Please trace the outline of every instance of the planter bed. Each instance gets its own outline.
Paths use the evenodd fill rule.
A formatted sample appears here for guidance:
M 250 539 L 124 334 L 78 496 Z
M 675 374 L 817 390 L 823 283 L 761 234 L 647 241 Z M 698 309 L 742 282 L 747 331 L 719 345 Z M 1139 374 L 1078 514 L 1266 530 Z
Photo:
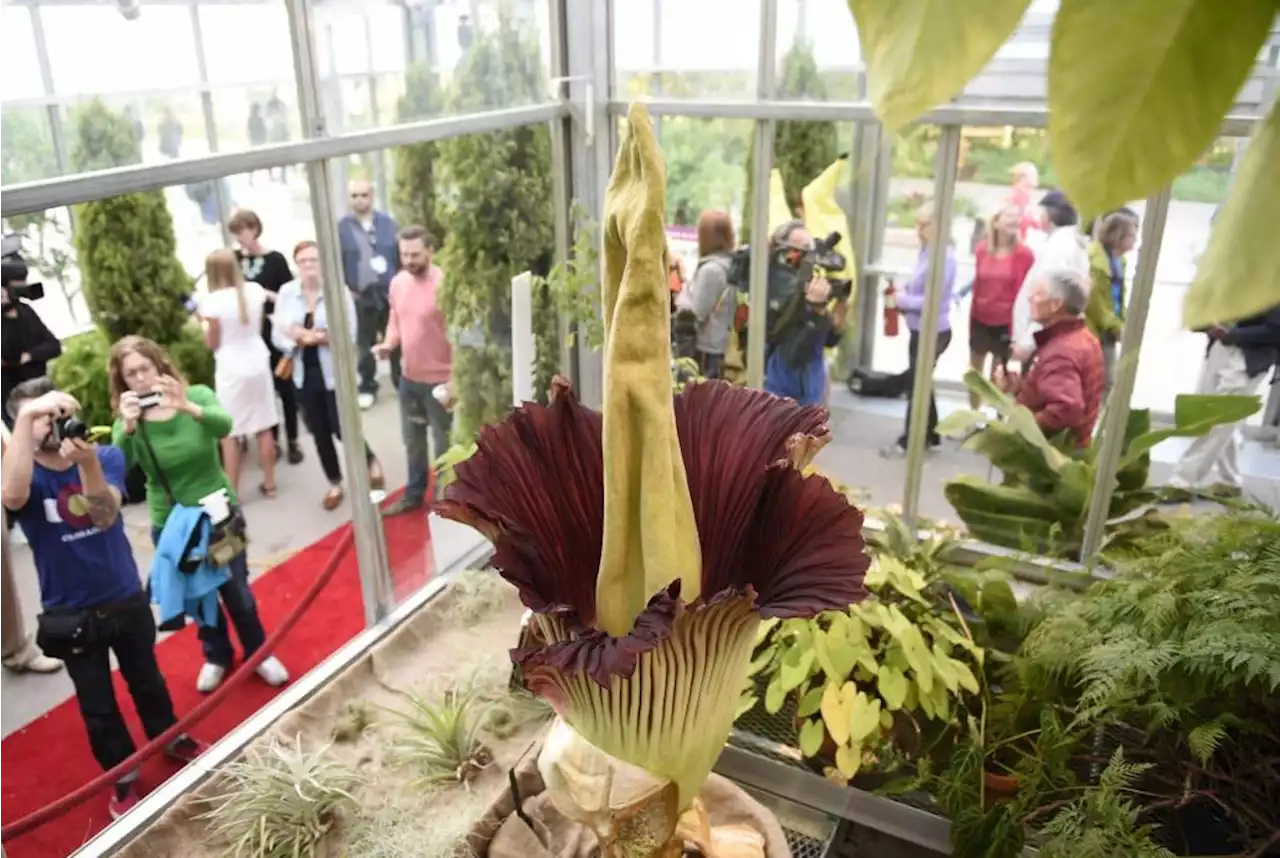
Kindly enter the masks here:
M 314 750 L 329 745 L 327 755 L 358 770 L 365 780 L 352 791 L 360 806 L 353 818 L 342 817 L 316 855 L 398 856 L 452 854 L 485 809 L 507 786 L 506 773 L 544 727 L 546 722 L 529 723 L 505 738 L 484 737 L 495 758 L 463 789 L 459 784 L 436 789 L 408 786 L 421 773 L 389 748 L 389 739 L 403 731 L 394 716 L 375 707 L 407 710 L 402 692 L 423 692 L 469 681 L 487 687 L 504 688 L 509 665 L 506 649 L 515 644 L 522 609 L 514 591 L 494 575 L 467 593 L 455 582 L 303 704 L 287 713 L 248 747 L 262 749 L 274 740 Z M 223 856 L 228 844 L 210 836 L 207 821 L 197 818 L 211 809 L 206 800 L 222 791 L 224 778 L 217 773 L 178 800 L 116 854 L 130 858 Z M 349 742 L 333 742 L 332 727 L 349 700 L 371 704 L 374 724 Z

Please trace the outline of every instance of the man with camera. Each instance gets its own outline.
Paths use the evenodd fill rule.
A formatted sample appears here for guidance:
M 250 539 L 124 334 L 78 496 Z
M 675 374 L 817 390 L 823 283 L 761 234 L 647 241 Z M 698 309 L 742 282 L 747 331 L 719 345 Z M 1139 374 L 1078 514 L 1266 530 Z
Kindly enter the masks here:
M 0 257 L 0 276 L 2 276 L 3 326 L 0 348 L 2 355 L 2 388 L 0 392 L 0 403 L 7 402 L 11 391 L 21 382 L 46 375 L 47 362 L 61 354 L 61 345 L 28 302 L 43 298 L 43 287 L 41 283 L 27 283 L 28 269 L 21 255 L 21 237 L 17 235 L 4 236 Z M 13 425 L 7 412 L 4 417 L 5 426 Z
M 828 382 L 824 350 L 839 344 L 847 316 L 850 284 L 829 280 L 825 272 L 842 270 L 847 262 L 832 249 L 840 237 L 836 234 L 821 242 L 815 242 L 807 228 L 799 220 L 789 222 L 776 230 L 771 238 L 765 379 L 764 388 L 772 393 L 792 398 L 802 405 L 820 405 L 826 401 Z
M 62 659 L 72 680 L 94 757 L 106 771 L 128 759 L 136 749 L 115 697 L 109 656 L 114 653 L 148 737 L 157 737 L 176 722 L 173 705 L 155 656 L 156 627 L 120 516 L 120 501 L 125 485 L 125 463 L 122 451 L 110 446 L 96 447 L 87 441 L 87 427 L 75 415 L 80 406 L 73 397 L 56 390 L 46 377 L 22 382 L 11 393 L 6 408 L 13 420 L 13 433 L 4 455 L 2 483 L 3 506 L 15 515 L 31 546 L 40 585 L 43 612 L 38 619 L 37 642 L 47 655 Z M 108 803 L 111 816 L 119 817 L 139 801 L 136 769 L 116 782 Z M 200 743 L 184 735 L 165 747 L 166 756 L 188 763 L 204 749 Z

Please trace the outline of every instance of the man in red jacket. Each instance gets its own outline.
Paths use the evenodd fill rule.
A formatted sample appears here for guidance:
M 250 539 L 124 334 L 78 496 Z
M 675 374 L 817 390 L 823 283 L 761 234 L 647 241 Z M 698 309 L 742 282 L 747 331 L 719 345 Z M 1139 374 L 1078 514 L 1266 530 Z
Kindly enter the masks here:
M 1068 269 L 1051 269 L 1034 285 L 1030 298 L 1031 319 L 1043 326 L 1035 335 L 1037 347 L 1033 364 L 1024 379 L 1016 373 L 996 372 L 996 382 L 1005 391 L 1016 396 L 1018 403 L 1031 411 L 1044 434 L 1050 437 L 1066 432 L 1081 450 L 1089 445 L 1101 405 L 1105 380 L 1102 352 L 1098 339 L 1088 328 L 1083 315 L 1089 292 L 1089 284 L 1079 272 Z

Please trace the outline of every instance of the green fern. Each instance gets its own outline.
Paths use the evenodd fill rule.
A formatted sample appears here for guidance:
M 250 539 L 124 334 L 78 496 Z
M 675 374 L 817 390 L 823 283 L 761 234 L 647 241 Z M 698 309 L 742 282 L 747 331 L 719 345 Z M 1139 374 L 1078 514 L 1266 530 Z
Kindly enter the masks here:
M 1174 854 L 1151 840 L 1152 826 L 1137 824 L 1141 809 L 1128 797 L 1134 783 L 1150 766 L 1125 762 L 1122 750 L 1117 749 L 1101 775 L 1097 786 L 1085 790 L 1080 796 L 1058 811 L 1042 830 L 1042 835 L 1048 838 L 1040 849 L 1040 854 L 1047 858 L 1172 858 Z

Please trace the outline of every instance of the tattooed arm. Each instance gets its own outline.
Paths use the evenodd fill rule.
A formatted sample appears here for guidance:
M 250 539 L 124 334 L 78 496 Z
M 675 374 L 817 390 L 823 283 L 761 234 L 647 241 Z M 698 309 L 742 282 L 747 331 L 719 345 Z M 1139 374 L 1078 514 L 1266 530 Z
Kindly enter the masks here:
M 64 451 L 64 455 L 77 463 L 81 482 L 81 492 L 87 508 L 87 513 L 92 523 L 101 530 L 109 529 L 119 517 L 121 502 L 121 491 L 108 480 L 104 462 L 96 448 L 79 439 L 68 439 L 63 445 L 75 445 L 75 451 Z M 118 456 L 120 451 L 111 450 Z

